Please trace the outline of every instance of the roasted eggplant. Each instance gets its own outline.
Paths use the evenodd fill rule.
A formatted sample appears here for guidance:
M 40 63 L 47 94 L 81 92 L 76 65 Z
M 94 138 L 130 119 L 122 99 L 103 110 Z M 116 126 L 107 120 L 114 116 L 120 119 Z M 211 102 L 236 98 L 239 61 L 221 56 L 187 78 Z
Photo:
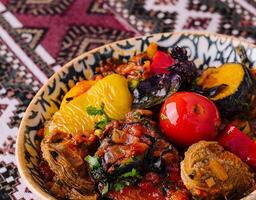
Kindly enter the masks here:
M 175 64 L 174 64 L 168 68 L 171 73 L 175 73 L 178 74 L 181 78 L 181 85 L 180 89 L 184 90 L 190 88 L 192 84 L 191 84 L 196 78 L 198 74 L 198 70 L 194 62 L 189 60 L 186 49 L 184 48 L 179 47 L 175 47 L 170 51 L 171 57 L 175 59 Z
M 197 85 L 202 89 L 200 93 L 203 91 L 204 94 L 216 103 L 222 113 L 228 115 L 232 113 L 237 113 L 248 110 L 252 96 L 253 85 L 253 81 L 248 69 L 241 64 L 237 63 L 226 63 L 217 68 L 209 68 L 205 69 L 197 81 Z M 214 91 L 214 93 L 211 92 Z
M 176 92 L 180 87 L 181 81 L 181 77 L 177 74 L 173 73 L 175 74 L 159 74 L 151 76 L 151 77 L 144 81 L 141 81 L 133 92 L 134 99 L 133 100 L 133 107 L 138 108 L 148 108 L 161 103 L 168 97 L 172 94 Z

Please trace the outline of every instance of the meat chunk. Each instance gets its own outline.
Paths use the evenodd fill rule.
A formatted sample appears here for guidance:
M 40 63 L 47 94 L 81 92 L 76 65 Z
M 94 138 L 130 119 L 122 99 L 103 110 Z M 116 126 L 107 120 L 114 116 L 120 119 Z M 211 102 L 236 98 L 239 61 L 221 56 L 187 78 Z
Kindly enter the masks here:
M 238 194 L 242 194 L 248 191 L 254 184 L 254 176 L 252 172 L 250 172 L 249 167 L 244 163 L 235 155 L 229 152 L 224 150 L 217 142 L 212 142 L 200 141 L 189 148 L 185 154 L 185 158 L 181 163 L 181 174 L 183 182 L 190 191 L 192 195 L 200 197 L 204 199 L 220 199 L 223 197 L 225 198 L 235 194 L 239 199 Z

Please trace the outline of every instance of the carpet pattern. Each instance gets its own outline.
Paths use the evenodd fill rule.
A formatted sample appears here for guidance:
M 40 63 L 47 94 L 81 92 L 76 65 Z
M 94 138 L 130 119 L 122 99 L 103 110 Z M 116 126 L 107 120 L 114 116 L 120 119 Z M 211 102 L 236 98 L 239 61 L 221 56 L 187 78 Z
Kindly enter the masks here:
M 0 200 L 18 199 L 27 200 L 38 199 L 26 186 L 23 180 L 21 180 L 16 166 L 15 155 L 15 143 L 19 124 L 28 104 L 45 81 L 57 70 L 68 61 L 84 52 L 104 44 L 138 35 L 161 32 L 189 30 L 194 31 L 205 31 L 226 34 L 243 38 L 256 44 L 256 0 L 250 0 L 85 0 L 0 0 Z

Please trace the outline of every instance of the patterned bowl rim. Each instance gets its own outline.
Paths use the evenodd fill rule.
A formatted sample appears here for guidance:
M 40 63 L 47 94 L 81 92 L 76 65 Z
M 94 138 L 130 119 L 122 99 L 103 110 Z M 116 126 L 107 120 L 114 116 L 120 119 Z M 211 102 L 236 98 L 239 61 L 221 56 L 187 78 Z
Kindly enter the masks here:
M 149 34 L 142 36 L 138 36 L 114 42 L 101 46 L 89 51 L 82 54 L 73 59 L 64 65 L 47 80 L 34 97 L 27 108 L 24 114 L 21 122 L 19 128 L 17 137 L 15 154 L 17 163 L 18 170 L 22 179 L 31 191 L 39 197 L 44 200 L 56 200 L 53 196 L 48 193 L 43 191 L 41 188 L 35 181 L 27 169 L 26 164 L 24 149 L 25 129 L 27 122 L 26 120 L 34 105 L 39 94 L 46 89 L 47 85 L 62 71 L 66 68 L 70 67 L 74 63 L 84 58 L 89 54 L 96 52 L 100 49 L 102 49 L 110 45 L 114 45 L 114 44 L 127 41 L 132 42 L 139 38 L 143 38 L 148 36 L 167 35 L 187 35 L 189 38 L 189 35 L 193 35 L 206 36 L 210 38 L 220 38 L 224 40 L 230 40 L 251 48 L 256 48 L 256 45 L 253 44 L 244 39 L 226 35 L 214 33 L 201 32 L 187 31 L 183 31 L 179 32 L 169 32 L 163 33 Z

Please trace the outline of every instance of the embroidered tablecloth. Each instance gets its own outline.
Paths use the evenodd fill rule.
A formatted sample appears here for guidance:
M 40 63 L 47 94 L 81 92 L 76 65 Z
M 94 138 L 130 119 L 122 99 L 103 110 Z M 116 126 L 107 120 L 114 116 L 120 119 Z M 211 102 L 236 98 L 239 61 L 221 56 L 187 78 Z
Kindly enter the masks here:
M 242 37 L 256 44 L 256 0 L 110 0 L 106 1 L 100 0 L 0 0 L 0 200 L 15 199 L 38 199 L 26 186 L 20 177 L 16 166 L 15 155 L 15 143 L 19 124 L 26 108 L 37 91 L 48 78 L 65 63 L 85 51 L 110 42 L 138 35 L 152 33 L 184 30 L 214 32 Z

